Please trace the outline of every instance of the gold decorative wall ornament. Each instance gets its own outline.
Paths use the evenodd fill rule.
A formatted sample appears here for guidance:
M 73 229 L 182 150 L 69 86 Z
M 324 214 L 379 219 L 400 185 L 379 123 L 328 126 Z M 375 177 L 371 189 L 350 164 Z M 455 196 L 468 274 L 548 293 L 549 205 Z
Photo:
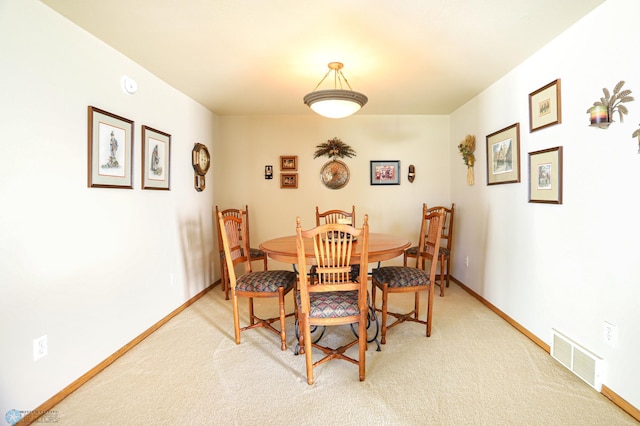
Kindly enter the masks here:
M 324 186 L 332 190 L 340 189 L 347 185 L 350 178 L 350 172 L 348 166 L 342 161 L 333 159 L 329 161 L 322 166 L 320 173 L 320 179 Z
M 474 153 L 476 145 L 475 136 L 471 135 L 467 135 L 463 141 L 457 146 L 462 156 L 464 162 L 467 167 L 467 184 L 471 186 L 474 185 L 474 173 L 473 169 L 475 161 Z
M 613 117 L 617 111 L 622 124 L 624 115 L 628 114 L 628 108 L 621 104 L 635 100 L 631 95 L 631 90 L 621 90 L 625 82 L 621 80 L 614 88 L 612 95 L 607 88 L 602 88 L 604 96 L 598 101 L 594 102 L 593 106 L 586 111 L 590 116 L 591 126 L 598 127 L 604 129 L 608 128 L 611 123 L 614 122 Z

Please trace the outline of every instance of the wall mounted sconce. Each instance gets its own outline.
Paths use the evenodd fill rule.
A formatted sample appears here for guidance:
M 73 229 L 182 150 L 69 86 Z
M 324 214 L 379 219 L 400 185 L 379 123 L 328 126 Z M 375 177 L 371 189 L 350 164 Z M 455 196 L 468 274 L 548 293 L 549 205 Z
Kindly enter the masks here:
M 410 165 L 408 169 L 408 181 L 412 184 L 415 178 L 415 167 L 414 165 Z
M 614 122 L 613 117 L 617 111 L 622 124 L 624 115 L 628 114 L 628 108 L 621 104 L 635 100 L 631 95 L 631 90 L 621 90 L 625 82 L 621 80 L 614 88 L 612 95 L 607 88 L 602 88 L 604 96 L 598 101 L 594 102 L 593 106 L 586 111 L 590 116 L 590 126 L 604 129 L 608 128 L 611 123 Z
M 636 130 L 635 130 L 633 134 L 632 133 L 632 138 L 638 138 L 638 154 L 640 154 L 640 128 Z

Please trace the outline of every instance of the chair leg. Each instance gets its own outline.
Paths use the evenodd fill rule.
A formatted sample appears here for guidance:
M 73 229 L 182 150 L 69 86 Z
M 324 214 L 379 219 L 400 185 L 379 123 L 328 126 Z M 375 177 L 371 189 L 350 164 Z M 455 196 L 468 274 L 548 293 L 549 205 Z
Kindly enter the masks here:
M 229 272 L 227 267 L 226 262 L 224 262 L 222 275 L 223 283 L 223 290 L 225 293 L 225 300 L 229 300 L 230 282 L 229 276 Z
M 433 306 L 434 288 L 433 284 L 431 284 L 428 296 L 427 312 L 427 316 L 426 335 L 428 338 L 431 335 L 432 321 Z
M 281 331 L 280 329 L 281 341 L 281 350 L 284 351 L 286 350 L 286 327 L 285 325 L 286 317 L 284 299 L 284 288 L 280 286 L 279 291 L 279 303 L 280 323 Z
M 255 324 L 254 307 L 254 302 L 252 297 L 248 297 L 249 311 L 250 325 L 254 325 Z
M 445 259 L 444 255 L 441 255 L 439 260 L 440 264 L 440 297 L 443 297 L 445 293 L 444 269 L 445 263 Z
M 450 257 L 449 255 L 446 259 L 446 287 L 449 287 L 450 281 Z
M 238 298 L 235 294 L 235 292 L 232 292 L 233 315 L 234 317 L 234 326 L 235 340 L 236 344 L 240 344 L 241 339 L 240 336 L 241 331 L 240 328 L 240 324 L 238 304 Z
M 361 312 L 359 326 L 359 340 L 358 344 L 359 350 L 359 357 L 358 361 L 359 369 L 359 381 L 365 381 L 366 363 L 367 335 L 366 328 L 368 309 L 363 309 Z
M 388 305 L 387 307 L 388 295 L 388 284 L 384 283 L 382 290 L 382 304 L 381 327 L 381 344 L 386 344 L 387 320 L 387 311 Z
M 314 383 L 313 369 L 312 346 L 310 332 L 310 326 L 304 314 L 301 315 L 300 324 L 303 329 L 304 339 L 304 348 L 306 364 L 307 381 L 310 386 Z
M 220 261 L 221 281 L 221 291 L 226 292 L 227 286 L 227 273 L 226 262 L 221 255 Z M 228 300 L 228 297 L 225 299 Z

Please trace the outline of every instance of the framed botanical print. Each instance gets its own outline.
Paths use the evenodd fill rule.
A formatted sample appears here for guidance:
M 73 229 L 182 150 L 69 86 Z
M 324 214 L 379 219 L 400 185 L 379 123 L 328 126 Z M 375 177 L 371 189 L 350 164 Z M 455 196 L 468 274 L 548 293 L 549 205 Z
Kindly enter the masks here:
M 142 189 L 161 190 L 170 190 L 170 184 L 171 135 L 144 125 L 142 127 Z
M 89 105 L 88 110 L 88 187 L 120 188 L 133 189 L 133 133 L 134 125 L 133 121 Z
M 562 146 L 529 153 L 529 202 L 534 203 L 541 203 L 562 204 Z
M 561 123 L 561 81 L 558 79 L 529 94 L 530 131 L 531 132 L 550 126 Z
M 514 183 L 520 182 L 520 154 L 519 131 L 519 122 L 491 134 L 486 137 L 487 169 L 487 185 Z

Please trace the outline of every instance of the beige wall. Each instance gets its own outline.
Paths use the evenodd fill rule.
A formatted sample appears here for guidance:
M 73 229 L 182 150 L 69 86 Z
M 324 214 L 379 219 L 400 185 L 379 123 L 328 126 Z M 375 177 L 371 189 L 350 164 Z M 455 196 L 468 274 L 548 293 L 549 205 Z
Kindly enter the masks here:
M 0 234 L 0 418 L 10 409 L 33 410 L 215 280 L 209 262 L 214 250 L 210 211 L 213 198 L 213 187 L 200 194 L 193 189 L 191 150 L 196 140 L 212 148 L 217 136 L 217 119 L 213 114 L 37 1 L 0 0 Z M 87 105 L 92 105 L 135 121 L 134 138 L 134 189 L 87 188 Z M 142 124 L 172 134 L 171 191 L 141 191 L 141 129 Z M 49 356 L 33 362 L 32 339 L 48 335 Z M 120 89 L 120 77 L 129 75 L 138 81 L 139 91 L 129 96 Z
M 419 226 L 419 216 L 423 201 L 432 205 L 449 203 L 449 119 L 445 116 L 370 116 L 360 115 L 341 120 L 335 120 L 318 117 L 221 117 L 221 142 L 216 145 L 214 175 L 216 179 L 215 201 L 221 208 L 238 207 L 249 203 L 251 220 L 252 244 L 256 247 L 262 240 L 295 233 L 295 217 L 299 214 L 306 229 L 315 225 L 315 205 L 322 210 L 337 208 L 348 210 L 354 204 L 360 224 L 365 213 L 369 215 L 369 221 L 372 231 L 394 233 L 415 241 Z M 341 159 L 350 167 L 351 179 L 343 189 L 335 190 L 325 188 L 319 178 L 321 166 L 329 160 L 325 157 L 313 159 L 317 145 L 336 136 L 352 147 L 357 153 L 355 157 Z M 401 184 L 397 186 L 370 186 L 370 160 L 399 160 L 401 164 Z M 279 155 L 298 155 L 298 189 L 281 189 L 279 183 Z M 274 165 L 274 180 L 264 180 L 264 167 L 268 164 Z M 416 180 L 410 184 L 407 179 L 408 167 L 411 163 L 416 167 Z
M 640 78 L 634 52 L 640 41 L 636 18 L 640 12 L 640 3 L 634 0 L 609 0 L 547 46 L 451 115 L 451 148 L 469 132 L 478 137 L 476 186 L 466 187 L 462 160 L 452 151 L 451 197 L 459 207 L 453 272 L 455 276 L 547 343 L 551 344 L 551 329 L 555 328 L 604 359 L 606 373 L 604 384 L 636 407 L 640 407 L 640 308 L 640 265 L 637 248 L 640 235 L 638 224 L 638 185 L 640 181 L 640 158 L 637 141 L 630 137 L 640 122 Z M 516 122 L 521 124 L 522 183 L 486 186 L 486 136 Z M 563 146 L 563 205 L 528 204 L 528 153 L 556 146 Z M 562 124 L 529 133 L 528 94 L 558 78 L 562 79 Z M 606 130 L 588 127 L 587 109 L 602 96 L 602 87 L 612 90 L 619 80 L 626 80 L 625 88 L 631 89 L 637 101 L 628 103 L 629 114 L 621 124 L 619 118 Z M 620 339 L 615 347 L 606 346 L 604 339 L 604 321 L 617 325 Z M 463 263 L 469 255 L 469 268 Z

